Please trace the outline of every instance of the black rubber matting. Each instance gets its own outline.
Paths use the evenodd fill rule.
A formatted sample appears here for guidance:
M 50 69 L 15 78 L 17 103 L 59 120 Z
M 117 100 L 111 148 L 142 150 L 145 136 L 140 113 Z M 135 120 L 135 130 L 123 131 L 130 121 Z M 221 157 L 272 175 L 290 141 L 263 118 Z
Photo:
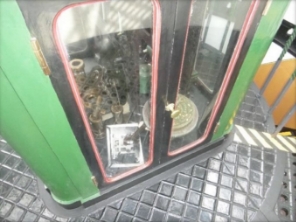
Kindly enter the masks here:
M 275 149 L 269 149 L 236 143 L 232 143 L 226 150 L 210 158 L 204 162 L 200 162 L 188 168 L 182 170 L 175 175 L 169 177 L 149 188 L 138 192 L 101 209 L 97 210 L 86 217 L 74 218 L 60 218 L 50 212 L 38 197 L 37 184 L 32 172 L 27 166 L 5 141 L 0 139 L 0 215 L 1 221 L 96 221 L 210 221 L 232 221 L 273 220 L 294 221 L 295 193 L 295 167 L 296 157 L 289 153 L 285 153 Z M 264 123 L 264 114 L 267 107 L 265 103 L 257 97 L 257 89 L 252 86 L 240 108 L 236 120 L 236 124 L 261 131 L 270 132 L 273 128 L 272 122 Z

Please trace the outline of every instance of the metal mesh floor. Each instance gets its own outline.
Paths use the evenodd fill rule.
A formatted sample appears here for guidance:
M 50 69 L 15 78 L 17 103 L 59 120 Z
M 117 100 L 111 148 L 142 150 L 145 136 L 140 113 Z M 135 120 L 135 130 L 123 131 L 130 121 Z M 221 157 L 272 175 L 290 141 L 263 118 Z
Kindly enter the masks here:
M 273 185 L 276 181 L 275 172 L 278 172 L 278 166 L 283 164 L 283 160 L 287 162 L 287 158 L 279 159 L 280 150 L 268 149 L 261 147 L 254 147 L 236 143 L 231 144 L 226 150 L 210 158 L 206 161 L 197 163 L 162 181 L 147 189 L 141 191 L 96 211 L 86 217 L 74 218 L 60 218 L 50 212 L 38 197 L 37 183 L 29 168 L 4 140 L 0 140 L 0 218 L 4 221 L 110 221 L 239 221 L 251 221 L 265 204 L 272 204 L 266 202 L 266 198 L 271 195 L 280 195 L 280 189 L 275 189 Z M 237 124 L 263 131 L 268 131 L 269 127 L 264 122 L 264 106 L 258 99 L 255 87 L 251 87 L 241 107 L 236 120 Z M 281 216 L 282 220 L 294 220 L 292 215 Z M 277 204 L 274 210 L 279 213 L 278 208 L 282 209 L 282 205 Z M 289 167 L 289 175 L 293 175 Z M 293 186 L 292 181 L 288 186 Z M 290 208 L 294 205 L 288 204 Z
M 296 154 L 288 153 L 286 153 L 285 156 L 286 160 L 284 172 L 284 176 L 278 199 L 274 209 L 275 213 L 279 216 L 280 220 L 285 221 L 295 221 L 296 215 Z

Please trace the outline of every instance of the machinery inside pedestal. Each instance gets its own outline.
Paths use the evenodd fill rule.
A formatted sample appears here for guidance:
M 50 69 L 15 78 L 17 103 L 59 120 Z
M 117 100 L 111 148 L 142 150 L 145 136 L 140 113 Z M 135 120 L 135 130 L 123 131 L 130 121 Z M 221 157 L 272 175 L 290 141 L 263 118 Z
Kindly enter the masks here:
M 155 54 L 153 45 L 156 41 L 153 12 L 153 7 L 150 0 L 132 1 L 112 1 L 83 4 L 68 9 L 61 13 L 57 21 L 57 28 L 60 43 L 64 47 L 71 76 L 75 78 L 75 87 L 79 92 L 79 99 L 75 101 L 82 104 L 85 113 L 84 123 L 90 127 L 91 136 L 89 132 L 84 136 L 92 137 L 108 178 L 113 177 L 140 166 L 147 165 L 152 162 L 152 146 L 150 146 L 151 110 L 157 104 L 152 104 L 152 78 L 163 73 L 153 73 L 153 66 L 158 66 L 157 62 L 153 63 L 152 59 Z M 235 45 L 235 41 L 230 42 L 231 33 L 238 32 L 233 23 L 224 18 L 208 14 L 206 10 L 210 1 L 192 1 L 192 15 L 188 27 L 188 33 L 187 44 L 184 56 L 184 65 L 183 70 L 177 70 L 180 74 L 180 86 L 175 88 L 177 97 L 176 101 L 164 101 L 167 111 L 172 112 L 172 125 L 169 152 L 179 149 L 197 140 L 203 136 L 227 67 L 227 63 L 231 50 L 226 53 L 227 49 Z M 212 38 L 212 33 L 220 33 L 220 39 Z M 171 80 L 162 83 L 165 88 Z M 227 10 L 232 8 L 224 5 Z M 226 27 L 219 27 L 220 23 Z
M 70 57 L 69 64 L 76 81 L 89 123 L 102 159 L 106 168 L 106 172 L 110 176 L 123 172 L 133 167 L 139 166 L 143 164 L 147 161 L 149 153 L 149 130 L 143 120 L 143 107 L 145 103 L 150 101 L 151 68 L 152 50 L 151 46 L 152 42 L 151 29 L 141 29 L 103 35 L 94 37 L 94 38 L 73 43 L 67 45 L 68 52 Z M 149 111 L 144 114 L 150 116 Z
M 111 177 L 124 172 L 132 168 L 145 164 L 149 155 L 151 96 L 152 54 L 152 29 L 133 30 L 103 35 L 67 45 L 69 56 L 69 63 L 77 85 L 84 108 L 102 160 L 106 169 L 107 175 Z M 209 104 L 209 100 L 204 89 L 198 82 L 194 72 L 188 77 L 190 81 L 183 81 L 177 99 L 175 109 L 181 112 L 173 119 L 172 138 L 172 149 L 176 149 L 187 143 L 197 139 L 203 134 L 198 130 L 201 123 L 199 119 L 199 111 L 202 115 Z

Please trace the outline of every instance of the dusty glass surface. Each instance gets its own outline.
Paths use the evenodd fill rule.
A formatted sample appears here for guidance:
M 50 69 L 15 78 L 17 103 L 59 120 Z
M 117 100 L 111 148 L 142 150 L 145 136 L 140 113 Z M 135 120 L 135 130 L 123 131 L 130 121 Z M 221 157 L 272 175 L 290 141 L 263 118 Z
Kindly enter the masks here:
M 66 54 L 67 62 L 70 72 L 69 80 L 73 82 L 72 88 L 79 94 L 78 103 L 82 104 L 83 108 L 82 114 L 85 124 L 91 129 L 88 135 L 94 142 L 98 162 L 101 161 L 107 177 L 113 177 L 127 172 L 131 170 L 148 164 L 152 160 L 150 148 L 150 132 L 143 119 L 143 105 L 150 102 L 151 94 L 152 60 L 153 49 L 152 44 L 153 28 L 153 6 L 150 0 L 139 1 L 116 1 L 96 2 L 77 5 L 64 10 L 58 17 L 56 29 L 59 36 L 58 40 L 64 49 L 62 53 Z M 150 110 L 145 111 L 146 118 L 150 119 Z
M 183 68 L 181 72 L 181 78 L 178 97 L 175 103 L 175 108 L 180 114 L 174 118 L 171 136 L 170 151 L 172 155 L 177 151 L 182 149 L 189 144 L 196 141 L 201 138 L 204 134 L 210 115 L 215 103 L 224 78 L 229 61 L 232 54 L 248 10 L 250 5 L 251 1 L 241 1 L 235 0 L 223 1 L 217 0 L 201 1 L 193 0 L 191 7 L 191 14 L 189 20 L 189 25 L 186 50 L 185 51 Z

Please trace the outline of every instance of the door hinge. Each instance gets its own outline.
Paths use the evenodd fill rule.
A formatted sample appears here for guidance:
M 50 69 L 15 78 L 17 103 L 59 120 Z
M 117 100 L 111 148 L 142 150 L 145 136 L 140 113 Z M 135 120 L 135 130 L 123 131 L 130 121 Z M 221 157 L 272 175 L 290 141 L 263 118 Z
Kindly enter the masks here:
M 31 45 L 33 49 L 33 51 L 45 75 L 50 75 L 51 71 L 46 60 L 42 51 L 39 43 L 37 39 L 38 38 L 33 37 L 32 39 L 31 37 Z
M 270 8 L 272 1 L 273 0 L 268 0 L 262 13 L 262 16 L 268 15 L 267 14 Z
M 220 122 L 218 122 L 215 127 L 214 132 L 215 133 L 216 133 L 220 125 Z
M 97 186 L 98 186 L 98 184 L 97 180 L 95 176 L 92 176 L 91 179 L 94 185 Z

